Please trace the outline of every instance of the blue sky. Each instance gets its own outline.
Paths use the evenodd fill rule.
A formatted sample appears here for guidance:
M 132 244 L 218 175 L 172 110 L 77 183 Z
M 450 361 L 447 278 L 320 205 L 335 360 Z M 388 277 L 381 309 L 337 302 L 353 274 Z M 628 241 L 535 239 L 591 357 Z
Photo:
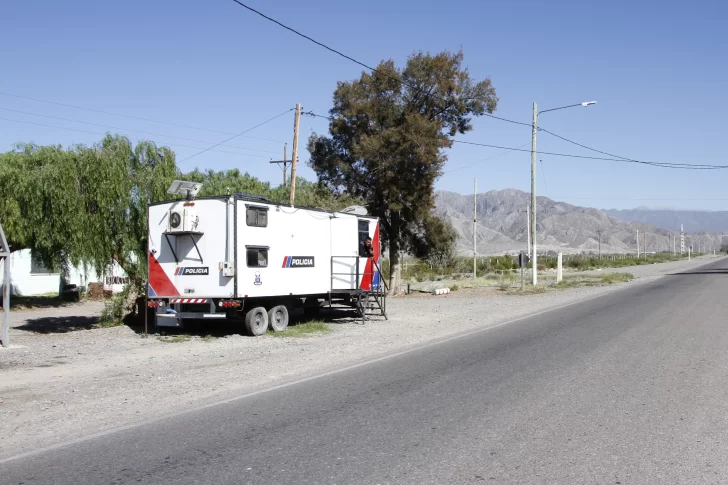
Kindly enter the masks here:
M 370 0 L 366 2 L 311 0 L 307 2 L 247 0 L 247 4 L 367 64 L 391 57 L 401 66 L 415 50 L 464 50 L 466 64 L 474 80 L 490 76 L 500 99 L 496 115 L 529 123 L 534 100 L 541 110 L 596 99 L 597 105 L 542 114 L 540 126 L 591 147 L 634 159 L 668 162 L 728 164 L 724 148 L 728 77 L 728 35 L 723 31 L 728 5 L 725 1 L 611 0 L 463 0 L 456 2 Z M 174 147 L 180 160 L 246 129 L 301 103 L 304 109 L 326 115 L 337 81 L 358 78 L 363 68 L 298 37 L 236 5 L 232 0 L 130 0 L 119 2 L 38 0 L 31 2 L 4 2 L 0 8 L 0 92 L 173 123 L 161 124 L 0 95 L 0 149 L 7 150 L 17 141 L 51 144 L 94 143 L 108 130 Z M 539 159 L 537 192 L 555 199 L 600 208 L 663 207 L 728 210 L 727 172 L 683 171 L 542 155 Z M 508 188 L 530 190 L 530 154 L 456 144 L 437 188 L 469 193 L 477 176 L 479 191 Z M 221 147 L 181 163 L 181 168 L 240 169 L 276 184 L 281 180 L 280 169 L 267 161 L 282 158 L 283 142 L 291 151 L 293 120 L 292 112 L 229 143 L 234 147 Z M 472 132 L 457 139 L 502 146 L 530 148 L 530 128 L 479 117 Z M 539 151 L 596 155 L 540 132 Z M 301 124 L 301 145 L 312 132 L 327 132 L 327 120 L 304 117 Z M 298 175 L 314 180 L 314 173 L 302 163 Z M 203 131 L 174 125 L 188 125 L 212 131 Z M 304 148 L 300 160 L 309 159 Z

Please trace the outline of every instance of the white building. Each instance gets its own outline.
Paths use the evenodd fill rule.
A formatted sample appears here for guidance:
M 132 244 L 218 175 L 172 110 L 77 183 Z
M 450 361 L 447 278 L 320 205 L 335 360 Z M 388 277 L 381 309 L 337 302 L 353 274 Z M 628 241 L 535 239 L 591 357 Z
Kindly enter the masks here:
M 32 257 L 32 251 L 28 249 L 12 252 L 9 259 L 10 265 L 11 291 L 13 295 L 26 296 L 59 295 L 61 290 L 61 274 L 57 272 L 50 272 L 43 264 Z M 103 276 L 98 276 L 92 268 L 87 273 L 82 266 L 71 268 L 67 284 L 75 284 L 80 289 L 85 289 L 89 283 L 104 283 L 104 290 L 110 290 L 115 293 L 122 291 L 124 285 L 128 283 L 128 278 L 123 270 L 114 262 Z M 4 263 L 0 261 L 0 284 L 4 284 L 4 279 L 2 269 Z

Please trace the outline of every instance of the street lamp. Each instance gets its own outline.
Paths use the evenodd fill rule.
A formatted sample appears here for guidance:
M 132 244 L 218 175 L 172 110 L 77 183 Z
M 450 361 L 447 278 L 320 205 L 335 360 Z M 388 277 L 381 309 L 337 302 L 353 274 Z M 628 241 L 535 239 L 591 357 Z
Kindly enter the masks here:
M 532 246 L 532 283 L 535 287 L 537 283 L 537 264 L 536 221 L 536 165 L 537 143 L 538 115 L 546 112 L 575 107 L 585 107 L 598 103 L 595 101 L 589 101 L 580 103 L 541 111 L 537 111 L 537 104 L 533 102 L 532 140 L 531 161 L 531 224 Z

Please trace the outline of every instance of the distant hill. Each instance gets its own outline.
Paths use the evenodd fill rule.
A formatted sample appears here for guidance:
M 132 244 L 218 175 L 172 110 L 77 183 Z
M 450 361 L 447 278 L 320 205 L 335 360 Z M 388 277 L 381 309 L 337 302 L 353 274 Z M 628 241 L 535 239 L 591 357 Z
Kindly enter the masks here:
M 678 234 L 677 247 L 679 251 L 679 229 L 672 232 L 641 221 L 625 220 L 598 209 L 582 207 L 555 201 L 545 197 L 537 197 L 537 241 L 539 253 L 550 251 L 560 251 L 568 253 L 598 251 L 599 236 L 597 231 L 601 231 L 602 253 L 619 253 L 636 252 L 636 231 L 639 230 L 641 251 L 647 233 L 648 252 L 672 250 L 672 234 Z M 510 253 L 527 248 L 527 223 L 525 211 L 530 204 L 530 194 L 514 189 L 492 190 L 477 195 L 477 252 L 482 255 Z M 438 190 L 436 194 L 436 214 L 450 221 L 458 234 L 457 253 L 472 255 L 473 225 L 473 196 Z M 702 233 L 694 235 L 693 247 L 704 243 L 707 249 L 719 248 L 719 235 Z
M 664 229 L 679 231 L 682 223 L 687 233 L 703 232 L 722 233 L 728 233 L 728 211 L 696 211 L 640 208 L 628 210 L 616 210 L 612 209 L 603 211 L 609 215 L 623 220 L 640 222 Z

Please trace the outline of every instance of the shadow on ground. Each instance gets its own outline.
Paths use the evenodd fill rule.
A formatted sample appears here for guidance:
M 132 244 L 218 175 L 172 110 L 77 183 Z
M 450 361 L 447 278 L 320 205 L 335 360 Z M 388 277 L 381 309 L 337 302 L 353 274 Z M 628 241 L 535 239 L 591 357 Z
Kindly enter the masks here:
M 99 321 L 99 317 L 83 316 L 66 316 L 62 317 L 45 317 L 30 319 L 24 324 L 14 329 L 35 333 L 47 334 L 54 333 L 65 333 L 82 330 L 92 330 Z

